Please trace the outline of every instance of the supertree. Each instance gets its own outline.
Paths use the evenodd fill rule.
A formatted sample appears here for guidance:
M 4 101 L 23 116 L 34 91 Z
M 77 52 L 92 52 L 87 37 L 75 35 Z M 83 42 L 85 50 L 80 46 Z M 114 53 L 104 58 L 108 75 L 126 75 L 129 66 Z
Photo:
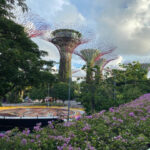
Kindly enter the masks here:
M 143 63 L 141 64 L 142 68 L 147 69 L 145 70 L 150 71 L 150 63 Z
M 59 29 L 54 31 L 50 34 L 52 35 L 51 39 L 48 39 L 48 41 L 52 43 L 58 48 L 60 56 L 59 74 L 59 77 L 60 81 L 65 82 L 67 82 L 70 76 L 71 72 L 71 65 L 72 53 L 74 52 L 75 48 L 81 44 L 88 42 L 82 39 L 82 34 L 77 31 L 69 29 Z
M 50 29 L 50 25 L 42 18 L 38 15 L 34 13 L 29 9 L 28 12 L 24 12 L 24 13 L 18 8 L 17 8 L 13 10 L 14 15 L 15 13 L 15 18 L 12 19 L 16 22 L 16 23 L 21 25 L 23 26 L 26 33 L 28 34 L 29 38 L 33 38 L 41 36 L 46 33 Z
M 84 49 L 79 52 L 75 52 L 75 54 L 81 57 L 86 63 L 86 82 L 88 83 L 93 80 L 93 69 L 95 65 L 95 64 L 98 60 L 100 63 L 100 64 L 104 62 L 103 61 L 102 56 L 110 53 L 114 51 L 113 50 L 116 48 L 113 48 L 107 51 L 103 52 L 99 51 L 101 50 L 95 49 Z
M 113 57 L 115 58 L 110 58 L 108 59 L 102 58 L 95 62 L 95 70 L 96 68 L 95 75 L 95 79 L 98 84 L 103 77 L 103 72 L 102 74 L 103 71 L 110 72 L 110 69 L 105 69 L 105 66 L 111 62 L 112 61 L 118 59 L 118 57 Z

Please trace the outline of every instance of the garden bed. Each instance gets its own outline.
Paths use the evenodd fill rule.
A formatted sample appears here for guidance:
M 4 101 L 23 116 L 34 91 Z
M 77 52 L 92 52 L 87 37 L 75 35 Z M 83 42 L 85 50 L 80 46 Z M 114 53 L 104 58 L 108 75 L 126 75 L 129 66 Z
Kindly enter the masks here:
M 149 148 L 150 140 L 150 94 L 145 94 L 139 98 L 127 104 L 120 106 L 116 108 L 110 108 L 109 111 L 102 110 L 101 112 L 88 116 L 83 117 L 71 122 L 67 122 L 59 124 L 54 124 L 50 121 L 48 126 L 42 129 L 38 123 L 34 128 L 34 133 L 30 134 L 30 130 L 28 129 L 23 131 L 23 132 L 9 131 L 4 134 L 0 135 L 1 139 L 0 140 L 0 147 L 6 150 L 8 149 L 27 150 L 34 150 L 38 149 L 49 150 L 49 149 L 54 150 L 58 149 L 59 150 L 78 150 L 82 149 L 95 150 L 99 149 L 100 150 L 146 150 Z M 18 134 L 14 135 L 16 136 L 12 136 L 14 132 Z

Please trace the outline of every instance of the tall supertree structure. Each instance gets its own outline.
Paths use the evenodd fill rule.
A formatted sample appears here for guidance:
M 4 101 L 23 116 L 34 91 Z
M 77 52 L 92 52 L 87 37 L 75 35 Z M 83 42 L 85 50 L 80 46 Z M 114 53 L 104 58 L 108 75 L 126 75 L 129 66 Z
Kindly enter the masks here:
M 103 70 L 108 71 L 110 70 L 106 69 L 105 70 L 105 66 L 111 62 L 112 61 L 118 59 L 118 57 L 113 57 L 115 58 L 110 58 L 108 59 L 102 58 L 95 62 L 95 67 L 96 69 L 95 74 L 95 78 L 97 81 L 97 82 L 101 81 L 99 80 L 102 79 L 102 74 Z
M 60 81 L 64 82 L 68 82 L 69 77 L 70 75 L 71 69 L 71 65 L 72 53 L 74 52 L 75 48 L 81 44 L 85 43 L 86 42 L 82 40 L 82 34 L 77 31 L 69 29 L 59 29 L 52 32 L 52 37 L 49 41 L 51 42 L 58 48 L 60 56 L 59 74 L 59 77 Z
M 95 49 L 84 49 L 79 52 L 80 53 L 76 52 L 75 53 L 75 54 L 81 57 L 86 63 L 86 82 L 89 83 L 94 78 L 93 75 L 93 69 L 95 65 L 95 64 L 97 61 L 101 62 L 100 64 L 102 63 L 103 65 L 103 61 L 102 56 L 110 53 L 114 50 L 114 48 L 107 51 L 103 52 L 99 51 L 101 50 Z

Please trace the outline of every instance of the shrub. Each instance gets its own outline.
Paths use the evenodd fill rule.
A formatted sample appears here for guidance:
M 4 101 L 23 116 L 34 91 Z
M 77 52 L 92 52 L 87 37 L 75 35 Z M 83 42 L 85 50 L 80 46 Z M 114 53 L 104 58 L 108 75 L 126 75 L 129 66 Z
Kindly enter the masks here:
M 110 108 L 108 112 L 104 110 L 98 113 L 80 118 L 71 122 L 67 122 L 60 124 L 55 124 L 51 121 L 48 126 L 42 129 L 38 123 L 34 129 L 34 133 L 30 134 L 30 131 L 27 129 L 22 132 L 9 131 L 4 134 L 0 134 L 0 145 L 1 149 L 8 150 L 12 149 L 21 150 L 19 149 L 26 150 L 50 150 L 48 149 L 55 150 L 55 149 L 62 150 L 78 150 L 82 149 L 95 150 L 97 149 L 102 150 L 146 150 L 149 148 L 150 140 L 150 94 L 145 94 L 139 98 L 129 103 L 120 106 L 115 108 Z

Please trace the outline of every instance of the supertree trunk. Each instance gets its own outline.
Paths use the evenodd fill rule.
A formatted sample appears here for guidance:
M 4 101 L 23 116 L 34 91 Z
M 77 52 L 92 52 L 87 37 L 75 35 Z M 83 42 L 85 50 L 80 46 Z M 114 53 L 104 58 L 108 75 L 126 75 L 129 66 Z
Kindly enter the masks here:
M 62 82 L 68 82 L 70 76 L 71 68 L 71 62 L 72 54 L 68 52 L 65 52 L 61 51 L 60 55 L 61 55 L 60 59 L 59 72 L 59 80 Z
M 100 66 L 97 66 L 95 73 L 95 83 L 98 84 L 99 84 L 102 79 L 102 74 L 100 70 Z
M 92 79 L 93 79 L 93 75 L 92 68 L 88 65 L 87 64 L 86 75 L 86 83 L 91 83 Z

